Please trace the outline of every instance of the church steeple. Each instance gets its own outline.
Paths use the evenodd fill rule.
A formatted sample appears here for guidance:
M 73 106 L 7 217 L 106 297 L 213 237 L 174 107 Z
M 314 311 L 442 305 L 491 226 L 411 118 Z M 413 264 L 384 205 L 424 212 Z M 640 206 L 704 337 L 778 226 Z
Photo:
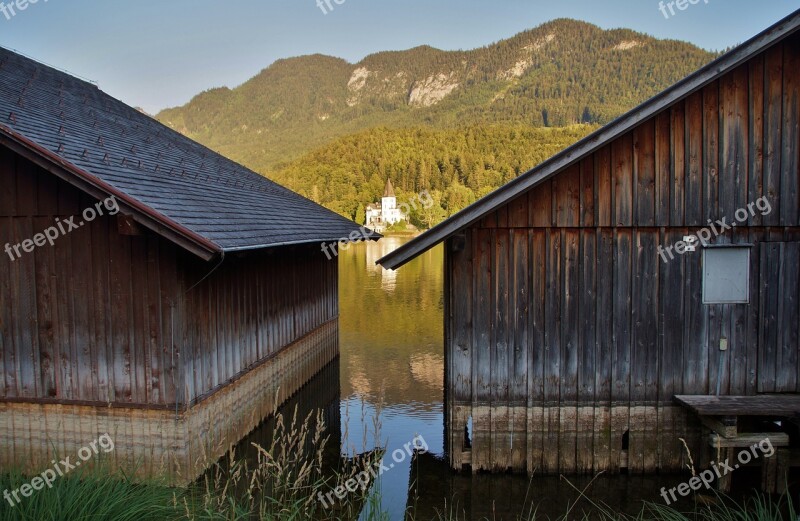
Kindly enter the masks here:
M 398 208 L 396 195 L 391 180 L 387 179 L 383 196 L 380 204 L 371 204 L 366 207 L 365 223 L 376 231 L 381 232 L 387 228 L 396 224 L 401 221 L 407 220 L 407 216 L 402 210 Z
M 392 183 L 390 177 L 387 181 L 383 197 L 396 197 Z

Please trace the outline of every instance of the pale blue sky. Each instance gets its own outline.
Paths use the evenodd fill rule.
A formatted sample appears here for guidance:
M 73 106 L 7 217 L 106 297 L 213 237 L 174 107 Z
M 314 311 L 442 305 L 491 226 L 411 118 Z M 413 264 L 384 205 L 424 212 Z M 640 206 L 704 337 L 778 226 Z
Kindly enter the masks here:
M 555 18 L 568 17 L 589 21 L 605 28 L 627 27 L 659 37 L 687 40 L 708 49 L 721 49 L 744 41 L 799 7 L 797 0 L 703 0 L 667 20 L 658 8 L 658 0 L 346 0 L 325 15 L 314 0 L 40 0 L 8 19 L 0 13 L 0 45 L 98 82 L 102 89 L 132 105 L 143 107 L 150 112 L 187 102 L 195 94 L 210 87 L 238 85 L 279 58 L 315 53 L 337 56 L 355 62 L 375 51 L 406 49 L 425 43 L 442 49 L 468 49 L 486 45 Z M 8 4 L 15 0 L 0 0 Z

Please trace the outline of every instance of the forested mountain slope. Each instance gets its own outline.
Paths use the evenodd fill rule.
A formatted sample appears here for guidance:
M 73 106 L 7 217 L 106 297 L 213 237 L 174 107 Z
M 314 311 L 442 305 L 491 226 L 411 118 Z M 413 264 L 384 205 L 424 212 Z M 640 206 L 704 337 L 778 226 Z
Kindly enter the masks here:
M 355 65 L 337 58 L 318 55 L 279 60 L 239 87 L 214 89 L 200 94 L 185 106 L 162 111 L 157 118 L 183 133 L 260 172 L 267 173 L 334 139 L 375 127 L 448 129 L 482 124 L 539 127 L 556 127 L 580 123 L 604 124 L 712 60 L 716 55 L 684 42 L 657 39 L 628 30 L 604 30 L 584 22 L 561 18 L 486 47 L 467 51 L 443 51 L 428 47 L 370 55 Z

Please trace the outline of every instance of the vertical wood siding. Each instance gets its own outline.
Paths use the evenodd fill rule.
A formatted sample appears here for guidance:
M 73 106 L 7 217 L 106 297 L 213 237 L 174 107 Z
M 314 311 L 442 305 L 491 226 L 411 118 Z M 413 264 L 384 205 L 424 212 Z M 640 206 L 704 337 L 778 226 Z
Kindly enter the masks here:
M 221 266 L 208 275 L 213 266 L 187 257 L 185 261 L 186 275 L 182 285 L 185 289 L 185 313 L 188 318 L 184 329 L 185 389 L 181 394 L 185 402 L 191 403 L 226 384 L 260 361 L 274 356 L 286 346 L 328 322 L 338 317 L 337 262 L 326 258 L 317 246 L 282 248 L 275 252 L 260 252 L 229 256 Z M 201 279 L 200 284 L 189 291 Z
M 0 400 L 114 404 L 139 406 L 186 407 L 236 379 L 259 362 L 274 356 L 283 348 L 338 316 L 336 261 L 328 261 L 316 246 L 288 248 L 228 256 L 220 267 L 199 260 L 155 235 L 121 235 L 116 217 L 101 217 L 57 239 L 54 247 L 42 246 L 14 261 L 0 250 Z M 7 150 L 0 147 L 0 248 L 22 242 L 62 219 L 78 214 L 97 202 Z
M 447 389 L 450 457 L 455 467 L 470 462 L 474 469 L 524 468 L 548 472 L 585 472 L 626 467 L 639 472 L 680 467 L 684 450 L 677 438 L 700 431 L 671 400 L 677 394 L 721 393 L 743 395 L 759 392 L 800 392 L 800 331 L 800 198 L 798 194 L 800 134 L 800 39 L 794 36 L 681 101 L 465 230 L 464 249 L 449 239 L 446 262 L 449 313 L 446 317 Z M 716 244 L 752 244 L 749 305 L 706 305 L 702 303 L 700 248 L 663 263 L 658 248 L 669 246 L 720 218 L 733 222 L 736 211 L 764 196 L 771 203 L 771 214 L 757 214 L 712 240 Z M 466 450 L 463 427 L 472 418 L 471 450 Z M 728 351 L 719 351 L 720 339 L 728 339 Z
M 100 463 L 108 471 L 120 470 L 133 479 L 148 480 L 159 479 L 177 486 L 185 486 L 194 481 L 209 467 L 275 411 L 274 406 L 285 402 L 338 356 L 338 322 L 334 319 L 301 338 L 275 356 L 260 363 L 230 385 L 197 405 L 178 414 L 168 409 L 138 409 L 84 405 L 0 401 L 0 468 L 17 468 L 31 475 L 50 467 L 54 458 L 74 457 L 79 449 L 94 440 L 102 433 L 108 433 L 115 442 L 115 450 L 87 462 L 88 466 Z M 331 399 L 331 392 L 338 393 L 338 386 L 317 386 L 318 397 L 325 403 Z M 338 372 L 333 364 L 334 374 L 338 379 Z

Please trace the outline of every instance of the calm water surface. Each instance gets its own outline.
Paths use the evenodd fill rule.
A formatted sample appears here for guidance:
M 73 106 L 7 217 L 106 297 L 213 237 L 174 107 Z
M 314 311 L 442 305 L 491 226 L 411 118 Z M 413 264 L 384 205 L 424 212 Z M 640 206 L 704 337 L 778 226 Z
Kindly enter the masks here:
M 360 244 L 340 254 L 340 332 L 343 445 L 361 449 L 365 425 L 369 434 L 373 434 L 372 421 L 376 407 L 382 407 L 380 418 L 380 436 L 389 453 L 421 435 L 428 445 L 430 454 L 442 455 L 443 451 L 443 378 L 444 374 L 442 269 L 443 255 L 441 247 L 432 250 L 397 272 L 387 271 L 375 265 L 375 261 L 399 246 L 407 239 L 388 237 L 376 243 Z M 382 475 L 379 483 L 384 509 L 395 519 L 402 519 L 407 505 L 409 487 L 411 480 L 411 462 L 407 459 Z M 366 406 L 367 422 L 363 423 L 361 414 L 362 400 Z
M 586 489 L 586 495 L 617 510 L 638 512 L 643 500 L 658 501 L 661 486 L 673 487 L 688 478 L 684 476 L 601 476 L 593 481 L 589 478 L 536 477 L 451 473 L 444 459 L 443 379 L 444 369 L 443 336 L 443 251 L 439 246 L 394 273 L 375 266 L 375 261 L 409 239 L 389 237 L 378 242 L 354 246 L 340 254 L 340 360 L 329 367 L 296 396 L 286 409 L 299 405 L 304 410 L 324 408 L 333 440 L 341 440 L 341 455 L 350 455 L 381 446 L 387 446 L 387 466 L 392 460 L 389 454 L 421 435 L 429 447 L 429 453 L 417 459 L 412 468 L 411 457 L 395 465 L 374 485 L 379 488 L 383 508 L 393 520 L 403 520 L 408 507 L 413 506 L 418 520 L 427 520 L 454 507 L 459 513 L 459 519 L 514 519 L 533 505 L 542 514 L 555 517 L 571 512 L 570 519 L 590 503 L 584 499 L 574 506 L 580 495 L 576 489 Z M 245 440 L 268 444 L 269 430 L 268 425 Z

